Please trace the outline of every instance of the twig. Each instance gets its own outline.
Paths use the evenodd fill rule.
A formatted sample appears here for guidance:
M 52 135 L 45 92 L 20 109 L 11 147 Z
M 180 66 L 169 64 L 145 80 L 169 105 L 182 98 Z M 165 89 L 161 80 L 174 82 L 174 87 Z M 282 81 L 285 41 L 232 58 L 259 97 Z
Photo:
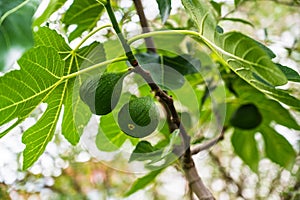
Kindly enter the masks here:
M 225 181 L 235 184 L 237 186 L 238 190 L 236 194 L 238 196 L 244 198 L 243 194 L 242 193 L 242 188 L 241 184 L 237 182 L 227 173 L 225 169 L 222 165 L 221 162 L 217 156 L 216 156 L 211 152 L 209 152 L 210 155 L 212 159 L 212 161 L 214 161 L 218 167 L 219 170 L 223 177 L 224 177 Z
M 223 128 L 223 130 L 221 132 L 216 138 L 212 139 L 209 141 L 203 144 L 199 144 L 192 147 L 191 150 L 191 154 L 194 155 L 204 150 L 208 149 L 213 146 L 220 141 L 224 139 L 224 135 L 226 128 Z

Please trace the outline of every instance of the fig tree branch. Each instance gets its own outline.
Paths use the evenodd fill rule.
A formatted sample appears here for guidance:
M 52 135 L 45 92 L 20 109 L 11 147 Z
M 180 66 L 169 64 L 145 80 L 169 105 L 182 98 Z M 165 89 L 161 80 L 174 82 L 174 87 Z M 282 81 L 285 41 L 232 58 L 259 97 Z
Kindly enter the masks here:
M 204 150 L 206 150 L 210 148 L 220 141 L 224 139 L 225 127 L 217 137 L 210 140 L 203 144 L 202 143 L 194 146 L 192 147 L 191 148 L 191 154 L 194 155 Z
M 133 0 L 136 10 L 140 20 L 141 28 L 142 26 L 142 31 L 143 33 L 147 33 L 150 32 L 149 26 L 145 15 L 143 6 L 141 0 Z M 144 38 L 145 42 L 148 52 L 153 52 L 155 53 L 156 51 L 153 39 L 151 38 L 153 37 L 148 37 L 150 38 Z
M 187 133 L 180 121 L 180 119 L 173 102 L 173 98 L 170 96 L 157 85 L 152 78 L 149 72 L 145 71 L 139 64 L 132 51 L 120 28 L 113 11 L 109 0 L 104 4 L 114 29 L 124 49 L 129 62 L 133 68 L 132 71 L 142 76 L 156 96 L 163 105 L 168 108 L 169 112 L 171 116 L 170 119 L 174 126 L 173 128 L 179 129 L 182 143 L 180 151 L 178 155 L 181 156 L 182 162 L 182 166 L 186 177 L 193 191 L 198 197 L 201 200 L 214 200 L 214 198 L 210 191 L 206 188 L 198 174 L 193 160 L 191 156 L 190 143 L 190 137 Z

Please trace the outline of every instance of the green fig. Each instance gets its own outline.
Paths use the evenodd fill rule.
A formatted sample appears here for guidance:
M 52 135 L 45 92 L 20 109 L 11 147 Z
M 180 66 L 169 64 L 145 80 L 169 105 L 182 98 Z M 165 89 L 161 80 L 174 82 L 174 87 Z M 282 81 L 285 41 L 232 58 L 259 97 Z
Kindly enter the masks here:
M 137 98 L 132 99 L 122 107 L 118 115 L 118 123 L 122 131 L 128 135 L 137 138 L 142 138 L 147 136 L 154 132 L 158 125 L 159 119 L 159 115 L 158 110 L 152 98 L 150 96 Z
M 237 128 L 243 129 L 247 130 L 256 128 L 257 127 L 261 124 L 262 120 L 262 116 L 259 110 L 254 104 L 250 103 L 249 104 L 245 104 L 240 106 L 234 113 L 231 117 L 230 121 L 231 125 Z
M 89 107 L 92 113 L 99 115 L 105 115 L 111 112 L 115 107 L 119 100 L 122 88 L 122 84 L 125 72 L 120 72 L 116 73 L 102 73 L 101 77 L 97 76 L 93 76 L 84 81 L 80 88 L 80 96 L 83 102 L 85 102 Z

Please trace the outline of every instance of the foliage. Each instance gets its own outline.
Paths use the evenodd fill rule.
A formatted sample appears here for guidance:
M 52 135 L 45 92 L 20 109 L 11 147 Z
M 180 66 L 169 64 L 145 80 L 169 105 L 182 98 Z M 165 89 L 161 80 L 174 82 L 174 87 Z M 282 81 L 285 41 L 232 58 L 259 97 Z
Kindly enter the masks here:
M 221 8 L 223 4 L 212 1 L 182 0 L 183 6 L 191 18 L 192 23 L 188 29 L 181 27 L 168 30 L 156 30 L 147 34 L 140 34 L 126 40 L 117 32 L 121 40 L 121 45 L 114 40 L 109 40 L 103 44 L 94 40 L 90 44 L 84 43 L 100 30 L 110 27 L 110 25 L 98 26 L 97 23 L 108 6 L 106 1 L 89 0 L 85 1 L 75 0 L 64 13 L 60 21 L 65 27 L 66 35 L 44 26 L 44 22 L 67 1 L 57 1 L 50 2 L 44 13 L 32 23 L 31 19 L 33 12 L 31 8 L 16 9 L 21 3 L 7 3 L 0 11 L 0 43 L 6 45 L 0 49 L 0 66 L 4 66 L 3 59 L 11 47 L 19 45 L 28 49 L 18 61 L 20 69 L 8 72 L 0 78 L 0 118 L 1 130 L 0 137 L 4 136 L 30 116 L 41 103 L 47 103 L 47 108 L 38 121 L 24 132 L 22 140 L 26 147 L 23 153 L 23 170 L 27 169 L 33 165 L 43 153 L 47 145 L 53 138 L 61 117 L 61 134 L 73 145 L 78 144 L 81 136 L 93 113 L 101 115 L 95 143 L 100 151 L 119 151 L 127 140 L 134 148 L 129 160 L 144 162 L 147 169 L 152 170 L 149 174 L 136 180 L 132 187 L 125 195 L 129 195 L 144 187 L 152 181 L 169 165 L 173 164 L 178 158 L 182 142 L 179 129 L 173 130 L 168 129 L 168 113 L 160 116 L 156 109 L 163 110 L 163 106 L 155 106 L 162 101 L 153 102 L 153 97 L 148 97 L 152 81 L 141 79 L 128 64 L 127 59 L 132 65 L 131 52 L 136 57 L 143 69 L 148 71 L 155 83 L 172 96 L 174 102 L 181 106 L 181 119 L 193 141 L 197 141 L 197 131 L 202 130 L 214 121 L 215 130 L 219 128 L 233 131 L 231 142 L 236 153 L 254 172 L 258 172 L 259 162 L 264 156 L 285 169 L 292 169 L 296 159 L 296 151 L 282 134 L 275 128 L 279 125 L 296 130 L 300 130 L 300 126 L 289 110 L 300 110 L 300 99 L 291 93 L 288 83 L 300 81 L 300 76 L 297 71 L 273 61 L 276 56 L 266 45 L 243 33 L 236 31 L 224 31 L 219 22 L 226 20 L 253 26 L 250 22 L 237 18 L 222 17 Z M 141 45 L 128 52 L 127 45 L 151 35 L 156 43 L 156 52 L 150 52 Z M 157 1 L 162 24 L 167 24 L 171 9 L 171 1 Z M 255 112 L 251 114 L 249 109 L 242 112 L 238 109 L 246 105 L 251 105 Z M 76 39 L 82 40 L 74 47 L 69 44 Z M 244 1 L 234 0 L 234 4 L 237 8 Z M 129 88 L 137 85 L 137 93 L 132 92 Z M 190 90 L 194 96 L 182 97 Z M 136 132 L 130 133 L 134 128 L 132 124 L 139 126 Z M 172 35 L 178 36 L 175 47 Z M 218 76 L 225 82 L 220 84 L 216 80 Z M 255 140 L 259 133 L 262 137 L 262 141 Z M 181 44 L 185 44 L 187 50 L 179 48 Z M 122 46 L 126 52 L 116 52 Z M 23 31 L 15 31 L 15 27 L 21 27 Z M 118 81 L 124 84 L 122 92 L 120 86 Z M 116 79 L 107 74 L 119 75 Z M 38 29 L 33 33 L 32 24 Z M 259 148 L 263 140 L 264 150 Z M 112 20 L 114 31 L 118 30 Z M 71 25 L 76 25 L 75 30 L 70 29 Z M 23 12 L 22 9 L 30 9 L 30 12 Z M 7 39 L 4 33 L 11 33 Z M 151 134 L 154 140 L 146 138 Z M 4 18 L 5 13 L 12 13 Z M 239 120 L 244 115 L 249 115 L 243 119 Z M 217 67 L 218 75 L 213 69 Z M 10 20 L 16 25 L 11 26 Z M 280 86 L 288 87 L 282 90 Z M 146 127 L 148 132 L 142 132 Z M 226 99 L 222 98 L 225 92 Z M 162 36 L 164 41 L 159 41 Z

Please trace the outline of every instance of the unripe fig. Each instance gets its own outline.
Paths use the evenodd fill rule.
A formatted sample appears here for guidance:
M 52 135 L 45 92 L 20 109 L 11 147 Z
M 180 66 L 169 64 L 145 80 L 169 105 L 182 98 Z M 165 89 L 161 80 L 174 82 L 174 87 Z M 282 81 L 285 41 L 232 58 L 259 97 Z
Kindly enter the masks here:
M 257 127 L 261 124 L 262 120 L 262 116 L 258 109 L 254 104 L 250 103 L 249 104 L 245 104 L 240 106 L 234 113 L 231 117 L 230 121 L 231 125 L 237 128 L 248 130 L 249 129 L 253 129 Z
M 92 113 L 99 115 L 105 115 L 111 112 L 115 107 L 120 97 L 121 92 L 122 88 L 122 82 L 123 76 L 125 72 L 120 72 L 116 73 L 103 73 L 100 78 L 97 76 L 93 76 L 84 81 L 80 88 L 80 96 L 83 102 L 85 102 L 89 107 Z
M 150 96 L 137 98 L 132 99 L 122 107 L 118 115 L 118 123 L 122 131 L 128 135 L 133 137 L 140 138 L 145 137 L 149 135 L 154 132 L 158 125 L 159 115 L 158 110 L 152 98 Z

